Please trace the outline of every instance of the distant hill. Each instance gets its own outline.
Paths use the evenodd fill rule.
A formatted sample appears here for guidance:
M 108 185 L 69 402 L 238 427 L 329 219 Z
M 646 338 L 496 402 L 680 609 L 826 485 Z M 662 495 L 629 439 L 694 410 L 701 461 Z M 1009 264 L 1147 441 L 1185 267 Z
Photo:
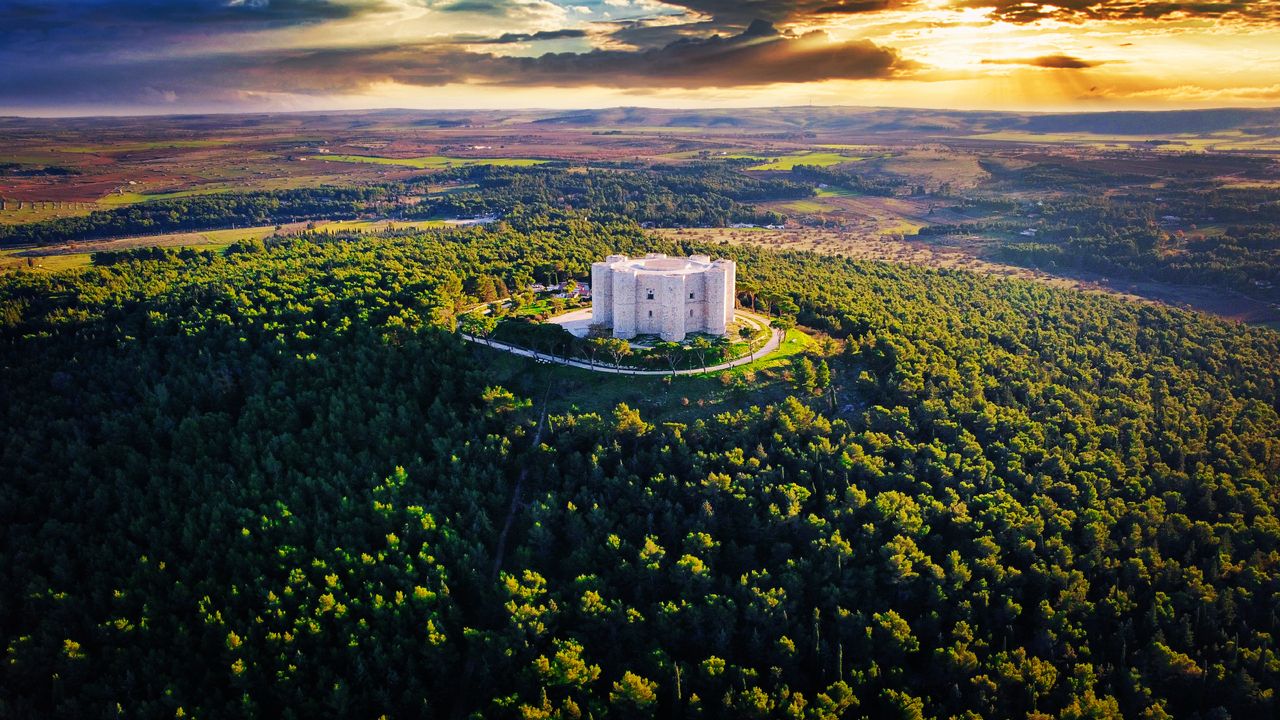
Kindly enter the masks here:
M 375 111 L 280 114 L 173 116 L 163 118 L 163 130 L 168 134 L 226 129 L 246 130 L 298 123 L 313 128 L 333 127 L 342 129 L 491 127 L 630 128 L 659 131 L 665 128 L 745 133 L 859 133 L 873 135 L 926 135 L 932 137 L 962 137 L 996 132 L 1069 133 L 1152 136 L 1237 131 L 1252 136 L 1280 136 L 1280 108 L 1183 110 L 1140 112 L 1035 113 L 934 110 L 929 109 L 801 106 L 770 108 L 694 109 L 663 109 L 632 107 L 573 110 L 513 110 L 437 111 L 392 109 Z M 161 125 L 159 117 L 39 119 L 0 117 L 0 131 L 18 133 L 53 130 L 91 130 L 100 126 L 117 130 L 133 126 L 140 130 Z

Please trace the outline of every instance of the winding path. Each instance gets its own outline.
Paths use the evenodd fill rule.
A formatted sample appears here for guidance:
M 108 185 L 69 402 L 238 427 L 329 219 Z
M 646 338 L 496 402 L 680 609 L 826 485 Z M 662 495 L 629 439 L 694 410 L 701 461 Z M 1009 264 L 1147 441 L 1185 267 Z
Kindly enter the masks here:
M 769 328 L 771 333 L 769 340 L 759 349 L 747 355 L 706 368 L 685 369 L 672 371 L 668 370 L 642 370 L 612 365 L 605 363 L 590 363 L 578 360 L 547 355 L 507 343 L 479 338 L 461 332 L 457 333 L 466 340 L 521 356 L 532 358 L 541 362 L 546 362 L 602 373 L 643 376 L 694 375 L 717 372 L 752 363 L 773 353 L 779 348 L 786 333 L 776 328 Z

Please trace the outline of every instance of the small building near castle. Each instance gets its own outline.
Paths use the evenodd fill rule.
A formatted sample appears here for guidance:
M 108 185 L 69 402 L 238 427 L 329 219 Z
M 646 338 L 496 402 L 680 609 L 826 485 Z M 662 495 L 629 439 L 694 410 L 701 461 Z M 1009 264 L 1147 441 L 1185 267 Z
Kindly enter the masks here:
M 724 336 L 734 317 L 736 266 L 732 260 L 721 259 L 713 261 L 707 255 L 693 255 L 687 258 L 671 257 L 661 254 L 649 254 L 642 258 L 614 255 L 592 265 L 592 322 L 611 326 L 614 337 L 627 339 L 644 334 L 658 335 L 665 341 L 682 342 L 688 333 L 698 332 Z

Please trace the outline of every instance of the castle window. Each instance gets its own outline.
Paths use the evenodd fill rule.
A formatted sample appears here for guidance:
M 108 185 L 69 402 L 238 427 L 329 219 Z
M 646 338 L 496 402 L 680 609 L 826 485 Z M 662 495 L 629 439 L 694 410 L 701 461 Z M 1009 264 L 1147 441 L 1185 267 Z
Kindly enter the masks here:
M 647 299 L 652 300 L 654 299 L 654 292 L 651 288 L 646 291 L 647 293 Z
M 693 299 L 695 298 L 695 294 L 692 292 L 690 292 L 689 295 L 689 299 Z
M 648 317 L 653 317 L 653 312 L 654 311 L 650 310 L 648 312 Z
M 694 312 L 693 309 L 690 309 L 689 314 L 690 317 L 693 317 Z

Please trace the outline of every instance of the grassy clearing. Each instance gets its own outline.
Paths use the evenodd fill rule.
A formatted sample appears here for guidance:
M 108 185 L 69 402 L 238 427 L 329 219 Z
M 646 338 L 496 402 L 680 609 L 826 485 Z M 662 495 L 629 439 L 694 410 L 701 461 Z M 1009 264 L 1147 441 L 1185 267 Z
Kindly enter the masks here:
M 880 159 L 877 164 L 882 171 L 909 179 L 914 184 L 919 184 L 932 189 L 948 186 L 953 188 L 972 187 L 989 178 L 989 174 L 980 166 L 975 156 L 936 150 L 924 150 L 907 152 Z
M 176 233 L 80 242 L 44 247 L 22 247 L 0 250 L 0 272 L 9 271 L 28 266 L 28 257 L 32 258 L 32 267 L 48 270 L 60 270 L 89 265 L 92 253 L 121 251 L 147 247 L 186 248 L 201 250 L 221 251 L 236 242 L 253 239 L 264 239 L 276 232 L 276 225 Z M 379 232 L 389 229 L 417 229 L 449 227 L 449 223 L 435 220 L 409 221 L 349 221 L 317 223 L 318 232 Z M 285 232 L 300 232 L 308 223 L 299 222 L 283 226 Z
M 792 213 L 807 214 L 821 213 L 831 211 L 833 208 L 819 201 L 813 200 L 795 200 L 776 203 L 776 207 Z
M 372 156 L 332 154 L 315 156 L 317 160 L 351 163 L 364 163 L 408 167 L 419 169 L 436 169 L 482 165 L 509 167 L 527 167 L 542 164 L 548 161 L 529 158 L 454 158 L 442 156 L 428 156 L 413 158 L 391 158 Z
M 130 205 L 145 202 L 208 195 L 223 194 L 233 192 L 234 188 L 224 187 L 217 188 L 201 188 L 179 191 L 154 193 L 142 192 L 111 193 L 99 199 L 98 203 L 106 206 Z
M 390 229 L 421 229 L 445 227 L 452 226 L 446 221 L 436 220 L 403 221 L 397 220 L 354 220 L 350 221 L 337 221 L 316 223 L 316 231 L 329 233 L 346 232 L 379 232 Z
M 789 171 L 798 165 L 806 165 L 824 167 L 851 162 L 858 162 L 866 158 L 855 156 L 848 156 L 833 152 L 806 152 L 781 156 L 774 158 L 770 161 L 748 168 L 753 171 Z
M 250 239 L 262 239 L 275 232 L 275 226 L 259 226 L 250 228 L 240 228 L 80 242 L 46 247 L 22 247 L 0 250 L 0 272 L 29 267 L 27 260 L 31 259 L 31 268 L 53 271 L 89 266 L 92 253 L 119 251 L 148 247 L 185 248 L 220 251 L 235 242 Z
M 25 207 L 20 210 L 12 208 L 0 211 L 0 225 L 9 225 L 29 223 L 59 218 L 86 215 L 96 208 L 91 204 L 86 207 L 65 207 L 59 208 L 51 207 L 33 208 Z
M 0 249 L 0 273 L 11 272 L 22 269 L 53 272 L 90 266 L 91 261 L 90 253 L 57 254 L 53 255 L 26 255 L 27 250 L 23 248 Z
M 792 329 L 777 354 L 719 374 L 669 377 L 616 375 L 572 368 L 554 364 L 541 364 L 529 359 L 472 343 L 478 365 L 487 370 L 493 382 L 539 403 L 545 395 L 550 413 L 595 412 L 607 417 L 620 402 L 640 410 L 645 420 L 652 423 L 673 422 L 688 423 L 720 413 L 778 401 L 793 393 L 783 374 L 797 354 L 814 343 L 811 337 Z
M 842 198 L 857 197 L 858 193 L 844 188 L 829 186 L 817 188 L 816 192 L 816 196 L 822 198 L 838 197 Z

